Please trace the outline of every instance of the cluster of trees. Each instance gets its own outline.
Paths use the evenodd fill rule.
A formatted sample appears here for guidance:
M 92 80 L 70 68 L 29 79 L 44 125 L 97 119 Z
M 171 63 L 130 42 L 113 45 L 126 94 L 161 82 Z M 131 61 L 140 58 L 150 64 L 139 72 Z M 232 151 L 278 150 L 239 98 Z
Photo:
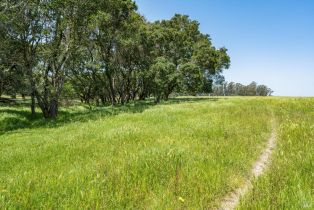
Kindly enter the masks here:
M 259 85 L 255 82 L 254 81 L 249 84 L 250 85 L 244 85 L 239 83 L 229 82 L 231 83 L 225 82 L 220 83 L 222 84 L 217 84 L 213 86 L 213 95 L 220 96 L 271 96 L 273 92 L 270 88 L 265 85 Z
M 209 35 L 200 33 L 198 21 L 191 20 L 188 16 L 178 14 L 169 20 L 156 21 L 152 23 L 147 21 L 138 13 L 136 4 L 131 0 L 22 0 L 16 1 L 9 0 L 0 2 L 0 94 L 30 96 L 32 102 L 31 109 L 33 115 L 38 104 L 45 118 L 53 118 L 57 116 L 60 99 L 65 95 L 78 97 L 82 101 L 86 103 L 105 104 L 123 104 L 135 99 L 142 100 L 148 97 L 154 97 L 156 102 L 167 99 L 172 92 L 191 94 L 204 93 L 210 93 L 212 86 L 213 76 L 221 74 L 223 70 L 229 68 L 230 59 L 225 48 L 216 49 L 212 44 Z

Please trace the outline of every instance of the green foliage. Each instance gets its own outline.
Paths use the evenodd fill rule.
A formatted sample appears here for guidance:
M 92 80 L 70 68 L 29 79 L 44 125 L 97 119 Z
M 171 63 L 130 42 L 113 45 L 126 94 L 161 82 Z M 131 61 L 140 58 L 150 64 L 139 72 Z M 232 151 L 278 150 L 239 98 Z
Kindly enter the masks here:
M 220 96 L 271 96 L 273 92 L 270 88 L 265 85 L 259 85 L 255 82 L 254 81 L 252 82 L 248 85 L 244 85 L 239 83 L 229 82 L 229 83 L 222 80 L 218 81 L 218 83 L 216 79 L 216 83 L 213 88 L 213 95 Z M 220 79 L 222 78 L 218 78 L 218 80 Z
M 203 75 L 202 75 L 200 67 L 194 63 L 187 63 L 180 65 L 180 71 L 181 77 L 180 81 L 181 81 L 182 90 L 188 94 L 195 95 L 201 90 L 203 79 Z
M 178 74 L 177 71 L 175 64 L 174 64 L 165 58 L 164 57 L 160 57 L 156 59 L 155 63 L 151 66 L 150 71 L 151 76 L 153 79 L 152 84 L 153 82 L 153 89 L 156 100 L 156 103 L 160 101 L 161 97 L 163 97 L 167 100 L 170 93 L 171 93 L 170 90 L 177 85 Z
M 1 23 L 0 39 L 4 43 L 0 49 L 0 55 L 1 77 L 6 78 L 2 68 L 11 69 L 15 66 L 23 72 L 21 80 L 27 87 L 27 95 L 32 96 L 32 112 L 34 116 L 35 98 L 45 118 L 53 118 L 57 116 L 61 98 L 72 95 L 71 90 L 76 91 L 75 95 L 82 101 L 88 104 L 124 104 L 136 99 L 142 100 L 155 95 L 156 103 L 163 99 L 167 100 L 170 94 L 174 92 L 190 93 L 194 94 L 207 92 L 211 91 L 212 77 L 223 72 L 222 70 L 229 68 L 230 59 L 225 48 L 217 49 L 213 46 L 208 35 L 202 34 L 199 29 L 199 23 L 185 15 L 176 14 L 169 20 L 156 21 L 152 23 L 148 22 L 138 13 L 136 4 L 131 0 L 104 0 L 87 1 L 59 0 L 37 1 L 22 0 L 18 2 L 8 1 L 1 3 L 2 8 L 0 13 Z M 21 93 L 20 89 L 13 87 L 15 93 Z M 1 94 L 6 86 L 1 82 Z M 14 78 L 18 78 L 18 74 L 14 73 Z M 17 84 L 9 78 L 11 84 Z

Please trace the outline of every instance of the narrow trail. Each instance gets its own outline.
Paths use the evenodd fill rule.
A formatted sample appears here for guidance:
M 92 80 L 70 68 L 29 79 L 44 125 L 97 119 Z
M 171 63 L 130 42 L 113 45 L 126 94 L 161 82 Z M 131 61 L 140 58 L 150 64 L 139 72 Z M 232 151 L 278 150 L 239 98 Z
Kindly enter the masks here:
M 221 205 L 219 209 L 224 210 L 231 210 L 236 209 L 236 208 L 240 201 L 241 197 L 247 193 L 253 187 L 252 185 L 252 181 L 262 175 L 265 170 L 270 164 L 270 158 L 274 149 L 276 145 L 276 124 L 274 118 L 272 120 L 272 130 L 270 138 L 268 140 L 266 147 L 256 162 L 254 163 L 252 168 L 250 177 L 245 181 L 245 183 L 234 191 L 227 195 L 222 201 Z

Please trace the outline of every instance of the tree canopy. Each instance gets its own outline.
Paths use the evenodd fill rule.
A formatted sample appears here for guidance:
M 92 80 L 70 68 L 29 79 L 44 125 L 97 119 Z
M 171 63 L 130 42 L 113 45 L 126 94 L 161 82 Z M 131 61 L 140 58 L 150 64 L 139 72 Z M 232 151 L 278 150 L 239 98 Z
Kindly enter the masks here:
M 10 0 L 0 3 L 0 94 L 31 96 L 32 102 L 31 110 L 34 115 L 37 103 L 45 118 L 55 118 L 58 113 L 58 108 L 61 98 L 65 95 L 79 98 L 82 102 L 100 105 L 110 104 L 114 105 L 127 103 L 131 100 L 143 100 L 149 97 L 154 97 L 156 102 L 163 100 L 168 100 L 170 94 L 175 92 L 188 94 L 209 93 L 212 89 L 213 78 L 218 76 L 230 66 L 230 59 L 225 48 L 215 48 L 212 44 L 210 36 L 201 32 L 199 28 L 199 23 L 185 15 L 177 14 L 169 20 L 149 22 L 137 12 L 136 3 L 130 0 L 26 0 L 14 1 Z
M 219 83 L 214 85 L 213 88 L 213 93 L 211 94 L 218 96 L 271 96 L 273 92 L 274 91 L 265 85 L 259 85 L 254 81 L 252 82 L 248 85 L 244 85 L 240 83 L 229 82 L 220 81 Z

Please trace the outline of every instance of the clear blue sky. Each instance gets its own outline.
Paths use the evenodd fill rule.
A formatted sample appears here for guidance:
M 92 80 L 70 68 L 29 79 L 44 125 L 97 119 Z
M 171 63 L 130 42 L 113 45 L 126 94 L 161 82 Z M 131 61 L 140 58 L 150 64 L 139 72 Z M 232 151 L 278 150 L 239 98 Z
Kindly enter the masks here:
M 254 80 L 258 83 L 265 84 L 270 87 L 275 91 L 274 95 L 287 96 L 314 96 L 314 0 L 136 0 L 140 13 L 146 17 L 149 21 L 153 21 L 161 19 L 169 19 L 176 13 L 189 15 L 191 18 L 199 21 L 202 32 L 210 35 L 215 46 L 228 48 L 231 59 L 231 68 L 224 73 L 227 81 L 242 82 L 240 83 L 247 84 Z

